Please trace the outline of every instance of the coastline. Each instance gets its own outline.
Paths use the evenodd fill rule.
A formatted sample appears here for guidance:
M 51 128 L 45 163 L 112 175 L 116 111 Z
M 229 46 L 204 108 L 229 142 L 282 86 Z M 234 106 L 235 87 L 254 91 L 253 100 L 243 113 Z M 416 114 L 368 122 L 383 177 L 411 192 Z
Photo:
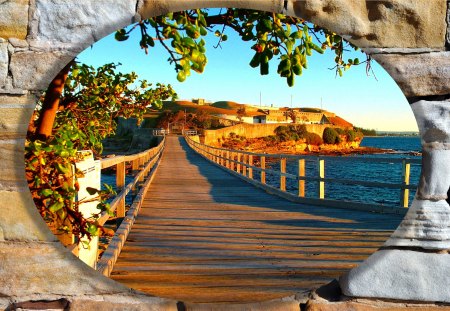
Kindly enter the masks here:
M 380 154 L 399 154 L 398 150 L 363 146 L 360 146 L 361 141 L 349 142 L 345 142 L 335 145 L 323 144 L 318 146 L 314 145 L 310 145 L 300 141 L 291 141 L 281 142 L 267 141 L 263 139 L 255 138 L 254 139 L 232 140 L 225 141 L 217 146 L 222 148 L 238 150 L 256 153 L 279 154 L 306 155 L 342 156 Z M 420 156 L 421 152 L 410 151 L 412 152 L 404 152 L 405 155 L 416 156 Z

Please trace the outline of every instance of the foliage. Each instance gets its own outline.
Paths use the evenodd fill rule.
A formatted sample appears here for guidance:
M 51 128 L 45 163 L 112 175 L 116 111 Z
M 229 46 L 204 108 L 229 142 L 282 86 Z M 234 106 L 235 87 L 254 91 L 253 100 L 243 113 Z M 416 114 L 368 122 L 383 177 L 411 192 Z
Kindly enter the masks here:
M 75 120 L 71 120 L 59 128 L 51 138 L 46 141 L 34 140 L 27 140 L 25 148 L 26 170 L 26 175 L 31 193 L 35 203 L 43 219 L 55 228 L 59 233 L 70 232 L 79 237 L 96 235 L 98 228 L 97 220 L 101 212 L 109 212 L 109 205 L 105 200 L 110 194 L 114 194 L 113 190 L 107 187 L 107 191 L 96 191 L 99 196 L 100 204 L 98 204 L 99 212 L 86 219 L 79 210 L 80 204 L 86 201 L 75 201 L 76 196 L 79 189 L 77 178 L 83 176 L 81 172 L 75 171 L 76 177 L 73 172 L 72 167 L 76 160 L 77 145 L 87 141 L 88 137 L 81 129 L 77 128 Z
M 240 123 L 241 122 L 243 121 L 243 117 L 246 116 L 246 110 L 245 105 L 242 105 L 241 107 L 237 109 L 236 114 L 237 112 L 237 117 Z
M 337 131 L 333 128 L 328 127 L 324 129 L 323 136 L 322 135 L 324 143 L 329 144 L 335 144 L 340 143 L 340 137 Z
M 354 127 L 355 131 L 362 133 L 365 136 L 377 136 L 377 133 L 375 129 L 367 129 L 356 127 Z
M 305 134 L 307 133 L 307 130 L 305 125 L 290 125 L 286 126 L 282 125 L 284 126 L 278 126 L 274 131 L 275 134 L 278 140 L 281 141 L 297 140 L 301 138 L 305 138 Z
M 74 202 L 79 186 L 77 180 L 81 175 L 79 171 L 72 172 L 72 165 L 76 165 L 76 154 L 78 150 L 87 149 L 92 149 L 96 155 L 100 154 L 103 148 L 101 140 L 115 131 L 117 117 L 134 117 L 141 119 L 146 107 L 150 105 L 159 105 L 163 99 L 176 95 L 170 86 L 158 85 L 153 90 L 146 81 L 138 81 L 135 73 L 125 74 L 115 72 L 116 64 L 107 64 L 96 69 L 85 65 L 74 65 L 65 83 L 63 92 L 59 102 L 59 109 L 55 117 L 52 135 L 45 140 L 38 140 L 32 131 L 28 133 L 25 150 L 26 176 L 33 199 L 40 213 L 47 222 L 61 232 L 70 232 L 79 238 L 83 236 L 90 238 L 97 234 L 99 227 L 97 220 L 99 213 L 85 219 L 79 209 L 79 205 L 85 201 Z M 100 201 L 99 210 L 109 212 L 109 206 L 105 200 L 107 195 L 113 193 L 111 187 L 106 187 L 108 191 L 100 191 L 96 189 L 87 189 L 93 194 L 98 194 Z M 38 122 L 43 103 L 39 102 L 37 108 L 34 122 Z
M 177 74 L 177 78 L 181 83 L 191 74 L 191 70 L 199 73 L 203 72 L 207 63 L 205 41 L 202 37 L 214 32 L 218 39 L 217 47 L 227 40 L 226 30 L 234 31 L 240 36 L 241 40 L 252 43 L 251 47 L 255 52 L 250 62 L 250 67 L 259 68 L 261 75 L 269 74 L 269 64 L 272 59 L 277 58 L 277 73 L 286 80 L 289 86 L 293 86 L 295 76 L 301 76 L 303 70 L 308 68 L 308 59 L 314 52 L 323 54 L 325 49 L 329 48 L 335 51 L 334 66 L 337 75 L 342 76 L 343 72 L 352 66 L 367 62 L 367 70 L 370 70 L 370 56 L 363 63 L 357 58 L 344 60 L 345 50 L 358 48 L 350 43 L 345 42 L 341 37 L 334 33 L 307 22 L 302 19 L 274 13 L 243 9 L 230 8 L 213 11 L 206 9 L 191 10 L 167 14 L 142 21 L 128 29 L 121 29 L 116 32 L 115 38 L 120 41 L 128 40 L 131 31 L 139 28 L 141 35 L 140 46 L 148 54 L 148 49 L 155 46 L 155 42 L 159 42 L 167 51 L 169 55 L 169 62 L 174 65 Z M 221 27 L 216 30 L 215 26 Z
M 310 145 L 314 145 L 318 146 L 323 144 L 323 140 L 322 139 L 318 134 L 310 132 L 307 132 L 304 137 L 305 138 L 305 142 Z
M 120 116 L 126 118 L 133 117 L 141 121 L 147 106 L 161 107 L 163 99 L 177 96 L 170 85 L 156 84 L 156 88 L 151 88 L 152 84 L 149 84 L 146 80 L 138 81 L 135 72 L 124 74 L 116 71 L 117 65 L 110 63 L 95 69 L 84 64 L 77 64 L 73 66 L 65 84 L 64 90 L 60 102 L 60 109 L 56 116 L 54 126 L 55 132 L 69 120 L 74 120 L 77 128 L 82 129 L 86 136 L 85 140 L 75 140 L 74 149 L 92 149 L 97 156 L 102 153 L 102 139 L 113 134 L 117 125 L 115 120 Z M 42 102 L 38 104 L 38 108 L 42 106 Z
M 355 141 L 355 140 L 357 136 L 356 132 L 353 130 L 347 130 L 346 133 L 347 140 L 348 142 L 352 142 Z

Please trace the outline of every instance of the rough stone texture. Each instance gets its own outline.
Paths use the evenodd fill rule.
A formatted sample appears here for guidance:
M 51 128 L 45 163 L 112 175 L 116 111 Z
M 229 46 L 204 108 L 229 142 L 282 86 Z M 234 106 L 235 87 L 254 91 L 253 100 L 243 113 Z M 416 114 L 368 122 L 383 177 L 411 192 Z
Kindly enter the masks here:
M 450 306 L 436 305 L 431 304 L 397 303 L 392 303 L 381 301 L 372 301 L 368 300 L 362 301 L 353 301 L 333 302 L 310 300 L 306 306 L 306 311 L 341 311 L 345 310 L 358 311 L 450 311 Z
M 435 142 L 440 143 L 450 143 L 450 124 L 449 120 L 450 116 L 450 101 L 445 102 L 427 101 L 422 100 L 412 104 L 410 104 L 416 118 L 421 137 L 422 144 L 433 143 Z
M 21 301 L 30 300 L 43 300 L 60 295 L 64 297 L 70 297 L 74 300 L 78 297 L 87 296 L 92 296 L 92 300 L 109 301 L 118 303 L 129 302 L 135 304 L 139 302 L 151 303 L 156 306 L 167 306 L 176 303 L 171 300 L 141 295 L 114 281 L 103 276 L 80 261 L 67 250 L 59 242 L 49 243 L 0 242 L 0 261 L 2 265 L 0 272 L 0 296 L 7 297 L 21 297 Z M 22 268 L 17 270 L 18 262 Z M 107 299 L 101 296 L 112 296 Z
M 447 0 L 447 26 L 446 41 L 447 47 L 450 47 L 450 1 Z
M 10 70 L 12 73 L 14 87 L 29 90 L 45 90 L 50 82 L 62 68 L 74 58 L 74 56 L 71 52 L 70 54 L 58 52 L 33 52 L 22 52 L 14 53 L 11 58 Z
M 15 241 L 19 240 L 24 241 L 57 241 L 56 237 L 51 232 L 45 223 L 42 219 L 33 203 L 30 192 L 28 190 L 23 192 L 0 191 L 0 200 L 5 203 L 2 204 L 2 217 L 0 217 L 0 240 L 7 240 Z M 3 161 L 6 159 L 2 157 Z
M 345 295 L 355 297 L 363 297 L 384 298 L 400 300 L 450 302 L 450 279 L 448 276 L 450 273 L 450 254 L 425 253 L 405 250 L 380 250 L 375 253 L 359 266 L 353 269 L 340 279 L 341 289 Z
M 104 299 L 98 301 L 78 299 L 74 300 L 70 305 L 70 311 L 89 311 L 93 310 L 100 311 L 120 311 L 124 310 L 131 311 L 177 311 L 178 309 L 175 301 L 141 296 L 139 299 L 120 299 L 120 297 L 101 297 Z
M 4 85 L 6 82 L 6 80 L 8 72 L 8 64 L 9 60 L 8 49 L 8 44 L 5 40 L 5 42 L 0 42 L 0 85 Z
M 450 52 L 437 52 L 435 53 L 415 54 L 411 55 L 395 54 L 384 55 L 380 54 L 373 55 L 373 57 L 391 76 L 397 83 L 406 97 L 441 95 L 450 94 L 450 83 L 447 82 L 450 80 Z
M 423 168 L 417 193 L 417 197 L 420 199 L 442 200 L 447 198 L 447 192 L 450 187 L 450 102 L 436 102 L 420 101 L 411 105 L 413 111 L 417 121 L 421 138 L 423 149 L 423 156 L 422 158 Z
M 377 1 L 331 0 L 320 1 L 312 0 L 299 0 L 294 2 L 293 7 L 295 14 L 310 21 L 344 36 L 350 41 L 360 47 L 444 47 L 446 28 L 446 2 L 441 0 L 420 1 L 400 0 Z
M 0 95 L 0 139 L 24 139 L 28 125 L 36 104 L 37 97 L 33 96 L 24 96 L 16 95 L 4 96 Z M 19 158 L 23 156 L 23 144 L 21 141 L 22 149 L 18 150 Z
M 136 13 L 136 0 L 124 0 L 120 1 L 112 0 L 81 1 L 75 2 L 69 1 L 49 0 L 36 0 L 36 10 L 34 11 L 30 39 L 35 39 L 33 45 L 47 50 L 51 50 L 56 46 L 59 48 L 68 48 L 80 51 L 87 47 L 94 42 L 115 31 L 132 23 Z
M 28 18 L 28 14 L 29 0 L 4 0 L 0 2 L 0 37 L 7 38 L 11 38 L 11 37 L 23 39 L 27 36 Z
M 185 309 L 187 311 L 212 311 L 210 310 L 219 311 L 240 311 L 244 310 L 249 311 L 277 311 L 281 310 L 286 311 L 300 311 L 299 301 L 293 300 L 288 300 L 286 301 L 281 299 L 277 300 L 263 302 L 242 304 L 228 304 L 222 303 L 214 304 L 206 303 L 202 304 L 198 303 L 184 303 Z
M 224 5 L 224 1 L 220 0 L 200 0 L 182 1 L 160 0 L 162 1 L 154 0 L 139 0 L 138 12 L 143 19 L 164 14 L 171 12 L 175 12 L 189 9 L 211 7 L 209 8 L 226 7 L 248 8 L 257 9 L 262 11 L 283 12 L 284 4 L 284 0 L 263 1 L 257 0 L 244 1 L 242 0 L 230 0 L 226 1 L 226 5 Z
M 404 219 L 396 230 L 385 244 L 385 246 L 397 246 L 418 247 L 426 249 L 432 249 L 445 250 L 450 249 L 450 208 L 445 200 L 436 201 L 420 200 L 415 199 Z

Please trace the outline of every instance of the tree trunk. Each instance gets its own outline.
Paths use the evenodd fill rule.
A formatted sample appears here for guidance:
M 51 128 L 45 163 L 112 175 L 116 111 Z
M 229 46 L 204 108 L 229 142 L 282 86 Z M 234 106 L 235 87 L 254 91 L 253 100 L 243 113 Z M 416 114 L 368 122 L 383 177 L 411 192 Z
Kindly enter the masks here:
M 41 112 L 38 120 L 37 121 L 37 127 L 35 135 L 37 139 L 45 140 L 51 135 L 53 126 L 58 109 L 61 95 L 63 91 L 65 82 L 67 78 L 69 70 L 74 63 L 74 61 L 71 61 L 62 69 L 52 81 L 47 89 L 45 97 L 43 103 Z

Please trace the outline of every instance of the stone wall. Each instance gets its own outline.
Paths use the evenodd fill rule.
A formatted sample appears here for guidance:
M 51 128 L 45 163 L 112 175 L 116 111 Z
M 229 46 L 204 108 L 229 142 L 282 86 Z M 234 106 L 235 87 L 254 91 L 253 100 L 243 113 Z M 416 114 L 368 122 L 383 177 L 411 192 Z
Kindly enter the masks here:
M 216 144 L 218 140 L 224 137 L 228 137 L 230 133 L 234 133 L 240 136 L 243 136 L 247 138 L 255 138 L 268 136 L 273 135 L 276 128 L 280 126 L 285 126 L 288 124 L 272 124 L 268 123 L 264 124 L 252 124 L 243 123 L 221 129 L 213 130 L 204 130 L 204 139 L 203 143 L 211 145 Z M 329 127 L 329 125 L 314 124 L 307 124 L 306 126 L 307 132 L 317 133 L 321 138 L 326 127 Z
M 341 280 L 341 286 L 346 295 L 395 299 L 450 302 L 450 283 L 448 261 L 450 218 L 443 191 L 449 188 L 450 117 L 450 58 L 449 3 L 445 0 L 412 1 L 408 0 L 287 0 L 120 0 L 8 0 L 0 2 L 0 203 L 0 310 L 21 306 L 21 302 L 66 301 L 72 310 L 104 309 L 155 310 L 177 310 L 176 301 L 142 295 L 99 275 L 77 260 L 59 244 L 41 219 L 34 206 L 24 178 L 23 152 L 26 129 L 33 110 L 37 94 L 46 87 L 52 77 L 79 52 L 112 31 L 144 18 L 164 13 L 191 8 L 226 6 L 259 9 L 299 16 L 335 31 L 371 54 L 394 78 L 413 106 L 416 116 L 420 121 L 424 147 L 424 167 L 418 197 L 404 222 L 388 244 L 388 248 L 376 253 L 366 262 Z M 277 309 L 273 306 L 260 304 L 246 309 Z M 420 270 L 424 265 L 431 268 Z

